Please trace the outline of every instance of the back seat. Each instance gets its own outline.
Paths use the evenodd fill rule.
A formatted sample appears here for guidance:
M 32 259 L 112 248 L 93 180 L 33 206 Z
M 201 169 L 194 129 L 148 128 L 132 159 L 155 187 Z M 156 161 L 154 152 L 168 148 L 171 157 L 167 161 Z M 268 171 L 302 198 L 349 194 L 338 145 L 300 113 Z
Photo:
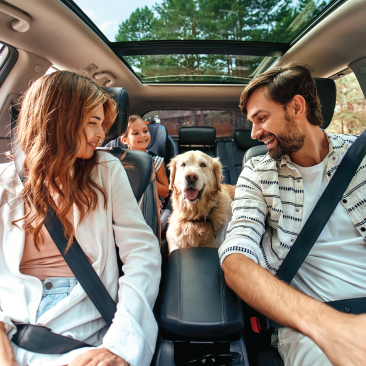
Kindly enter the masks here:
M 152 154 L 160 156 L 164 158 L 165 166 L 167 166 L 172 158 L 178 154 L 178 147 L 176 143 L 173 139 L 168 133 L 166 127 L 160 124 L 153 123 L 149 122 L 148 126 L 151 137 L 150 143 L 145 150 L 152 153 Z M 122 143 L 119 137 L 111 141 L 105 146 L 108 148 L 120 147 L 126 149 L 129 148 Z M 166 168 L 168 179 L 169 177 L 169 172 Z
M 156 155 L 164 157 L 164 161 L 166 165 L 169 164 L 170 160 L 178 154 L 178 147 L 176 143 L 173 139 L 169 134 L 165 126 L 160 124 L 153 123 L 149 122 L 148 126 L 151 137 L 151 141 L 148 147 L 147 146 L 147 151 L 151 152 Z
M 219 157 L 221 162 L 223 166 L 223 183 L 235 185 L 240 174 L 242 169 L 242 163 L 245 152 L 253 146 L 262 145 L 258 140 L 253 140 L 251 137 L 251 130 L 246 130 L 239 129 L 234 131 L 234 141 L 221 141 L 217 142 L 216 149 L 216 156 Z
M 153 161 L 151 155 L 138 151 L 128 150 L 123 162 L 133 164 L 134 169 L 125 169 L 131 186 L 136 199 L 142 212 L 146 222 L 160 241 L 161 237 L 160 215 L 157 202 L 156 185 Z M 118 113 L 115 122 L 106 135 L 105 140 L 107 141 L 115 140 L 126 131 L 129 108 L 129 101 L 128 94 L 125 89 L 117 87 L 111 88 L 103 88 L 117 101 Z M 107 151 L 118 158 L 120 158 L 125 154 L 126 149 L 119 147 L 109 147 L 109 143 L 106 147 L 97 148 L 98 150 Z
M 216 129 L 212 127 L 191 126 L 193 127 L 181 127 L 179 130 L 179 153 L 181 154 L 188 151 L 195 150 L 199 150 L 203 152 L 212 157 L 216 156 L 215 155 L 215 151 Z

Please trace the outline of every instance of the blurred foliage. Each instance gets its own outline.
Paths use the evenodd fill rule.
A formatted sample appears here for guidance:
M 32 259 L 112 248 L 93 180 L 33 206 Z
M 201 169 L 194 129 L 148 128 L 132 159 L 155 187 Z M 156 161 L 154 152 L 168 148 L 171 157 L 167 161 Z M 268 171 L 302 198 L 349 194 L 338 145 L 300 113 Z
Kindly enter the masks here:
M 288 43 L 316 16 L 329 4 L 331 0 L 183 0 L 162 0 L 160 4 L 156 4 L 150 8 L 137 8 L 126 21 L 121 23 L 115 38 L 116 42 L 160 40 L 212 40 L 273 42 Z M 239 82 L 248 81 L 252 73 L 260 64 L 264 57 L 219 55 L 210 55 L 200 54 L 198 49 L 197 54 L 153 56 L 130 56 L 124 57 L 140 78 L 152 82 L 171 81 L 205 81 L 204 76 L 208 76 L 210 81 Z M 225 74 L 225 81 L 219 78 Z M 169 75 L 169 79 L 160 77 Z
M 361 134 L 366 128 L 366 101 L 359 84 L 354 74 L 353 73 L 336 80 L 337 92 L 337 98 L 335 112 L 331 123 L 327 130 L 327 131 L 338 134 Z

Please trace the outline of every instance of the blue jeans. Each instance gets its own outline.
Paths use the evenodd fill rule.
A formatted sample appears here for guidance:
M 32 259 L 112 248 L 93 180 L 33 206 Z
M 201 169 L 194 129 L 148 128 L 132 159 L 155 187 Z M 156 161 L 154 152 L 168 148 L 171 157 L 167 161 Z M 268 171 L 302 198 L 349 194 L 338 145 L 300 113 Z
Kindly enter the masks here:
M 36 322 L 39 318 L 39 317 L 69 295 L 74 287 L 79 283 L 75 277 L 52 277 L 54 278 L 49 278 L 43 281 L 42 282 L 43 291 L 42 298 L 39 305 L 36 316 Z

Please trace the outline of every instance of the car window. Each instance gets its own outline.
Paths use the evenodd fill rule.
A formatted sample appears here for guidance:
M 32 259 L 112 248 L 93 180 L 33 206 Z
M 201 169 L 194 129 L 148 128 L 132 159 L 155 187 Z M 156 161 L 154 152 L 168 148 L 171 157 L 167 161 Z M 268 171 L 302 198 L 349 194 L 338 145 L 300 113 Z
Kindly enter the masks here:
M 8 58 L 9 54 L 9 48 L 7 47 L 1 43 L 0 44 L 0 72 Z
M 327 131 L 337 134 L 361 134 L 366 128 L 366 102 L 360 86 L 354 73 L 352 73 L 336 80 L 337 92 L 337 97 L 334 115 L 331 123 L 327 129 Z
M 251 129 L 251 124 L 239 110 L 195 110 L 156 110 L 146 113 L 143 117 L 145 120 L 150 121 L 154 120 L 156 123 L 160 123 L 166 127 L 170 135 L 174 138 L 178 138 L 178 132 L 181 127 L 194 126 L 208 126 L 216 128 L 216 138 L 220 140 L 232 139 L 234 131 L 237 129 Z

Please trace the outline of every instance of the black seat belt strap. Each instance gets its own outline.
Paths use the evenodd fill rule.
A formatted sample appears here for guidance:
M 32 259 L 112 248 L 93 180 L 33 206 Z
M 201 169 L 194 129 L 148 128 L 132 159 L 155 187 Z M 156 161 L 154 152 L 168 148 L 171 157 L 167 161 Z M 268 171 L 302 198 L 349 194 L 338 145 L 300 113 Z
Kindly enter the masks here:
M 346 153 L 329 183 L 297 238 L 281 265 L 276 274 L 277 277 L 289 284 L 299 269 L 324 228 L 342 197 L 366 154 L 366 131 L 364 131 L 353 143 Z
M 232 149 L 233 143 L 229 142 L 231 143 L 225 143 L 226 150 L 228 159 L 227 158 L 229 171 L 230 180 L 230 184 L 235 185 L 236 185 L 237 179 L 237 177 L 235 167 L 235 162 L 233 153 Z
M 68 337 L 67 337 L 54 333 L 48 328 L 41 326 L 26 324 L 17 325 L 17 331 L 10 340 L 19 347 L 35 353 L 50 354 L 63 354 L 79 348 L 88 347 L 93 347 L 93 346 L 84 342 Z

